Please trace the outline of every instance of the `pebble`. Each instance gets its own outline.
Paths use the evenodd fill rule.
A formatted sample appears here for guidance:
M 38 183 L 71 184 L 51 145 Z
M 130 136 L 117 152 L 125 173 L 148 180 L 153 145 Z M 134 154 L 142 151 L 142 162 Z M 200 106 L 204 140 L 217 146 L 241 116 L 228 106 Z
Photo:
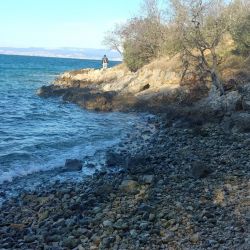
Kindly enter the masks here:
M 248 219 L 247 214 L 248 208 L 247 201 L 249 197 L 247 193 L 249 176 L 249 155 L 246 148 L 236 146 L 244 141 L 245 135 L 224 135 L 217 125 L 209 125 L 206 129 L 206 135 L 194 134 L 192 128 L 186 129 L 161 126 L 160 118 L 156 118 L 160 129 L 154 129 L 151 136 L 147 136 L 145 140 L 140 137 L 140 132 L 130 135 L 123 145 L 123 156 L 130 157 L 136 162 L 134 172 L 125 167 L 121 171 L 105 170 L 90 177 L 79 183 L 56 183 L 50 188 L 41 188 L 24 194 L 3 204 L 0 211 L 0 248 L 13 249 L 37 249 L 42 246 L 46 249 L 179 249 L 246 249 L 249 242 L 247 233 Z M 206 162 L 206 166 L 214 170 L 202 178 L 194 178 L 190 173 L 190 166 L 197 161 Z M 143 159 L 142 155 L 146 156 L 148 160 Z M 138 154 L 140 159 L 135 160 Z

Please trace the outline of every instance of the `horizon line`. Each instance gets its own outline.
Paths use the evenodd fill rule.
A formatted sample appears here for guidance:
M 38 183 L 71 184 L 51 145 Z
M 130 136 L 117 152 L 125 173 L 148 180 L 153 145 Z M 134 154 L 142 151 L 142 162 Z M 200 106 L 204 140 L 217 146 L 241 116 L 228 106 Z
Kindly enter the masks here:
M 37 55 L 21 54 L 17 54 L 11 53 L 13 54 L 8 53 L 4 53 L 0 52 L 0 55 L 7 56 L 18 56 L 35 57 L 50 58 L 67 59 L 84 60 L 92 60 L 101 61 L 101 57 L 99 60 L 97 57 L 70 57 L 70 56 L 68 57 L 48 55 L 44 56 L 46 55 Z M 120 62 L 124 61 L 120 58 L 113 58 L 109 61 Z

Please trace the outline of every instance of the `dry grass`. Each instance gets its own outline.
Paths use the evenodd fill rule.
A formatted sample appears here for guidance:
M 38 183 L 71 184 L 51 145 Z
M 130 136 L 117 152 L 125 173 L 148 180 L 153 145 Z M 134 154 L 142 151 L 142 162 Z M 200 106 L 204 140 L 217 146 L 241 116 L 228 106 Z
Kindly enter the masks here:
M 231 80 L 229 79 L 234 79 L 238 82 L 246 82 L 250 81 L 250 57 L 246 58 L 245 59 L 239 56 L 235 55 L 231 55 L 227 57 L 223 63 L 223 64 L 220 65 L 220 69 L 222 76 L 223 80 L 226 81 Z
M 179 55 L 175 55 L 177 56 L 169 57 L 167 56 L 159 58 L 154 60 L 150 63 L 142 68 L 143 69 L 152 70 L 160 70 L 173 71 L 177 72 L 181 71 L 181 62 L 180 57 Z

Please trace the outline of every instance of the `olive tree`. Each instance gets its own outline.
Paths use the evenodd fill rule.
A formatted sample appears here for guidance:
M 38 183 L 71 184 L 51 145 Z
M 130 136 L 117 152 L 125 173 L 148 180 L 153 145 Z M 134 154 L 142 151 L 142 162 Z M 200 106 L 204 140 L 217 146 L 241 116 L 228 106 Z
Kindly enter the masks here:
M 123 41 L 121 33 L 121 26 L 117 24 L 116 24 L 113 30 L 107 31 L 104 37 L 103 41 L 103 45 L 107 46 L 109 49 L 114 50 L 115 50 L 122 56 L 123 45 Z
M 184 75 L 186 72 L 190 62 L 194 63 L 202 81 L 203 81 L 208 73 L 214 85 L 220 90 L 222 95 L 224 92 L 223 85 L 219 74 L 218 67 L 221 61 L 217 52 L 217 48 L 223 37 L 223 35 L 229 30 L 227 19 L 225 13 L 225 3 L 221 0 L 212 0 L 208 1 L 204 0 L 172 0 L 172 4 L 175 16 L 174 20 L 176 24 L 178 34 L 182 49 L 183 60 L 185 65 L 184 70 Z

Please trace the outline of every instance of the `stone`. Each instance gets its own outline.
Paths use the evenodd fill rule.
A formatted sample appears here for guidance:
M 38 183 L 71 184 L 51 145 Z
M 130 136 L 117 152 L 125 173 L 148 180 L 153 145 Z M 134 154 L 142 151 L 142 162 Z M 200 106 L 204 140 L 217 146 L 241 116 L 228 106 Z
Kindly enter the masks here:
M 26 235 L 28 236 L 24 236 L 24 241 L 28 243 L 34 242 L 36 240 L 36 236 L 32 235 Z
M 75 239 L 73 236 L 69 236 L 69 237 L 63 240 L 63 246 L 67 247 L 71 249 L 75 248 L 79 243 L 79 240 Z
M 193 177 L 198 179 L 199 178 L 204 178 L 208 176 L 212 171 L 210 167 L 206 165 L 207 164 L 201 161 L 196 161 L 194 162 L 193 162 L 191 166 L 190 171 Z
M 250 111 L 250 100 L 244 99 L 243 98 L 242 104 L 243 110 L 248 111 Z
M 98 246 L 99 245 L 101 241 L 100 237 L 95 234 L 91 237 L 91 239 L 96 246 Z
M 103 226 L 106 227 L 112 227 L 112 223 L 113 224 L 110 220 L 107 220 L 103 221 Z
M 110 248 L 110 246 L 115 240 L 115 238 L 113 237 L 106 237 L 108 238 L 104 238 L 101 243 L 102 243 L 102 246 L 106 248 Z
M 43 221 L 48 218 L 49 214 L 49 213 L 47 210 L 38 214 L 39 222 Z
M 198 233 L 193 234 L 190 238 L 190 241 L 195 244 L 199 242 L 200 238 L 200 234 Z
M 129 230 L 131 231 L 129 232 L 132 238 L 135 238 L 133 239 L 137 238 L 138 235 L 136 230 L 135 229 L 131 229 L 133 230 Z
M 161 239 L 164 244 L 166 244 L 174 240 L 174 236 L 175 236 L 174 232 L 170 231 L 166 232 L 162 232 L 162 235 Z
M 119 187 L 121 191 L 128 193 L 136 193 L 138 190 L 138 186 L 139 186 L 138 182 L 131 180 L 123 180 L 120 186 Z
M 249 132 L 250 130 L 250 113 L 246 112 L 235 112 L 231 117 L 232 120 L 234 124 L 234 127 L 236 131 L 245 132 Z
M 139 178 L 144 184 L 152 184 L 154 180 L 154 175 L 144 175 Z
M 116 222 L 115 222 L 113 226 L 115 229 L 124 230 L 128 229 L 128 224 L 121 219 L 120 219 Z
M 155 219 L 155 215 L 151 213 L 149 215 L 149 221 L 154 221 Z
M 67 159 L 65 163 L 65 165 L 63 170 L 66 171 L 81 171 L 82 169 L 82 162 L 80 160 L 74 159 Z
M 124 158 L 118 153 L 112 151 L 108 151 L 106 154 L 106 165 L 109 167 L 113 167 L 122 166 L 124 163 Z

